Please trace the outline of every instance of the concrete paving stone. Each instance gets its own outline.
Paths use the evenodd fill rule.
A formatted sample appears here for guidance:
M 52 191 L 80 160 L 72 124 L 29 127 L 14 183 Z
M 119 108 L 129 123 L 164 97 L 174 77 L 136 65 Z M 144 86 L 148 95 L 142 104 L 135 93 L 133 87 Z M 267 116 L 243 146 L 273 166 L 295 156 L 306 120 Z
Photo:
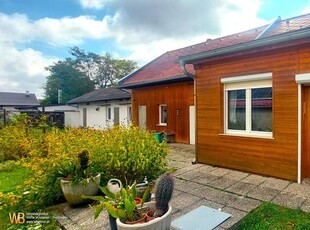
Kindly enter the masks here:
M 184 181 L 184 183 L 180 183 L 175 186 L 175 190 L 176 189 L 180 191 L 187 192 L 190 190 L 198 188 L 202 186 L 203 186 L 203 185 L 189 181 Z
M 210 165 L 207 165 L 203 164 L 203 166 L 196 169 L 193 171 L 197 171 L 204 174 L 207 174 L 212 171 L 218 168 Z
M 201 199 L 200 197 L 194 196 L 190 194 L 186 193 L 183 193 L 179 195 L 172 198 L 171 203 L 172 207 L 176 208 L 177 209 L 182 209 L 187 208 L 187 207 Z
M 232 215 L 230 218 L 220 225 L 220 227 L 228 229 L 234 225 L 238 222 L 244 217 L 246 216 L 247 212 L 246 212 L 229 207 L 224 207 L 222 210 L 222 211 Z
M 214 194 L 208 195 L 210 196 L 206 198 L 211 200 L 211 201 L 219 203 L 224 205 L 228 205 L 232 203 L 236 200 L 238 196 L 233 194 L 221 191 L 218 192 Z
M 242 211 L 249 212 L 258 207 L 258 206 L 263 202 L 255 199 L 247 198 L 242 196 L 238 196 L 236 200 L 229 204 L 228 206 Z
M 285 189 L 288 185 L 292 183 L 291 181 L 285 180 L 269 177 L 268 179 L 267 177 L 267 180 L 263 182 L 260 186 L 262 186 L 275 189 L 280 190 L 281 190 Z
M 284 189 L 284 192 L 287 192 L 293 194 L 298 195 L 302 197 L 310 198 L 310 186 L 306 184 L 303 184 L 293 183 L 291 184 Z
M 178 174 L 177 177 L 180 178 L 187 180 L 190 180 L 196 177 L 200 176 L 204 176 L 206 174 L 201 173 L 199 170 L 193 170 L 182 174 Z
M 214 175 L 205 174 L 207 175 L 199 176 L 198 176 L 192 179 L 193 182 L 196 182 L 202 184 L 207 185 L 211 182 L 220 178 L 222 178 Z
M 302 205 L 306 199 L 306 198 L 291 194 L 292 193 L 288 193 L 282 192 L 274 198 L 271 202 L 277 204 L 281 206 L 287 207 L 293 209 L 299 209 Z
M 304 202 L 301 207 L 301 210 L 305 212 L 310 212 L 310 198 L 309 198 L 305 201 Z
M 269 188 L 265 187 L 262 187 L 258 186 L 258 187 L 251 191 L 247 194 L 248 197 L 253 198 L 264 201 L 270 201 L 275 198 L 275 196 L 279 194 L 279 190 Z
M 175 189 L 174 190 L 172 196 L 173 197 L 178 195 L 182 193 L 183 193 L 185 192 Z
M 178 175 L 191 171 L 195 169 L 197 169 L 203 166 L 202 164 L 196 164 L 188 163 L 187 165 L 183 167 L 178 169 L 174 172 L 172 174 L 177 176 Z
M 256 188 L 258 186 L 256 185 L 243 182 L 238 182 L 234 184 L 227 188 L 226 190 L 240 195 L 245 195 L 250 191 Z
M 218 190 L 217 189 L 206 186 L 201 186 L 201 187 L 194 189 L 193 189 L 186 191 L 190 194 L 203 198 L 211 200 L 208 198 L 212 196 L 216 196 L 214 195 L 220 191 Z
M 217 168 L 211 171 L 210 170 L 210 174 L 216 176 L 221 177 L 231 172 L 231 171 L 230 169 L 215 167 Z
M 224 189 L 236 183 L 238 181 L 236 181 L 228 178 L 222 177 L 216 180 L 211 181 L 213 182 L 208 183 L 209 186 L 221 189 Z
M 263 182 L 267 180 L 267 177 L 262 176 L 253 174 L 250 174 L 250 175 L 242 180 L 242 182 L 253 184 L 258 185 L 262 184 Z
M 223 177 L 234 180 L 241 180 L 247 177 L 248 175 L 249 177 L 249 173 L 238 171 L 231 170 L 231 172 L 228 172 L 230 173 L 224 175 Z

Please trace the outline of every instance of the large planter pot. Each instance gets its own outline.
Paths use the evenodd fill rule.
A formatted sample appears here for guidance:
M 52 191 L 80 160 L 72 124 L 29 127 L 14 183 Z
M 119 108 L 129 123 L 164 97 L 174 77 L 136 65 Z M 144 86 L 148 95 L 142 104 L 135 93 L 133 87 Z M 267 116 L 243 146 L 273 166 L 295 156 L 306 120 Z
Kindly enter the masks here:
M 120 221 L 120 219 L 117 219 L 116 222 L 118 230 L 128 230 L 126 229 L 135 230 L 159 230 L 157 229 L 164 230 L 169 230 L 171 225 L 171 222 L 172 208 L 170 204 L 167 212 L 161 217 L 156 218 L 150 221 L 150 222 L 135 224 L 126 224 Z M 151 209 L 155 209 L 155 201 L 151 201 L 153 202 L 148 202 L 143 205 L 143 207 L 147 207 Z
M 83 204 L 88 202 L 89 201 L 81 198 L 82 195 L 93 196 L 97 194 L 99 189 L 100 179 L 101 175 L 99 174 L 95 176 L 94 177 L 85 179 L 80 182 L 76 184 L 71 181 L 69 181 L 62 179 L 61 181 L 61 185 L 62 191 L 67 201 L 70 205 L 78 205 Z

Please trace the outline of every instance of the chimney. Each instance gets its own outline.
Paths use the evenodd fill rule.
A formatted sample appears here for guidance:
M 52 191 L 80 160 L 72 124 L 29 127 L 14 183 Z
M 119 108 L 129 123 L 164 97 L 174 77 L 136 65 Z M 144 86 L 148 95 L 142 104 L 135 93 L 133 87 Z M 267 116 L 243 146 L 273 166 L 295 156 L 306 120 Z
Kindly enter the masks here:
M 58 89 L 58 104 L 61 104 L 62 102 L 62 90 L 60 89 Z
M 30 95 L 28 89 L 26 92 L 26 97 L 29 97 Z

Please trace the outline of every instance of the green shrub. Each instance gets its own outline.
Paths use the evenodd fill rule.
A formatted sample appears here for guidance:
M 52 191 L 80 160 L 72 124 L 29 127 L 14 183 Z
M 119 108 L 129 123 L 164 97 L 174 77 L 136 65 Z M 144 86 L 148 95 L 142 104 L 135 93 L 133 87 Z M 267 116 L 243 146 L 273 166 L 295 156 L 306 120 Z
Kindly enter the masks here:
M 19 208 L 26 210 L 34 210 L 38 208 L 42 208 L 56 203 L 63 198 L 59 182 L 60 179 L 58 170 L 60 163 L 70 161 L 74 163 L 78 160 L 77 155 L 84 149 L 88 149 L 90 162 L 89 172 L 97 172 L 102 174 L 102 185 L 105 185 L 110 178 L 119 178 L 125 185 L 132 184 L 135 180 L 140 183 L 146 175 L 149 181 L 154 180 L 166 170 L 166 165 L 167 145 L 164 143 L 158 143 L 153 136 L 149 132 L 133 127 L 126 128 L 119 126 L 104 131 L 100 130 L 73 128 L 61 130 L 53 128 L 44 133 L 40 130 L 36 128 L 27 127 L 27 123 L 18 122 L 8 128 L 5 133 L 9 133 L 9 128 L 15 132 L 15 129 L 19 129 L 22 133 L 19 138 L 23 140 L 22 144 L 18 138 L 11 138 L 13 148 L 7 145 L 5 146 L 12 156 L 17 148 L 22 154 L 17 156 L 22 158 L 22 164 L 32 170 L 33 176 L 27 181 L 21 189 L 21 193 L 14 197 L 14 203 L 17 203 Z
M 4 155 L 1 151 L 0 153 L 0 163 L 2 163 L 5 159 Z
M 107 180 L 111 178 L 118 178 L 124 183 L 128 185 L 132 184 L 135 180 L 140 183 L 146 175 L 149 181 L 155 180 L 159 176 L 166 170 L 166 163 L 167 147 L 166 143 L 159 143 L 155 140 L 154 136 L 147 131 L 139 129 L 134 127 L 126 128 L 119 126 L 107 131 L 102 148 L 95 149 L 93 160 L 98 169 L 103 172 L 103 177 Z

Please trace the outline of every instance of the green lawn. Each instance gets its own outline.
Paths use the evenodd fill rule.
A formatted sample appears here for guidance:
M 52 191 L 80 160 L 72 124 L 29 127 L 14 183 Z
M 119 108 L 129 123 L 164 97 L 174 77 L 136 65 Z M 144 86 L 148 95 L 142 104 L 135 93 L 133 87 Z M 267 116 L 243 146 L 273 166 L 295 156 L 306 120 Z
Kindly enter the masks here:
M 0 172 L 0 179 L 1 183 L 0 192 L 5 193 L 9 192 L 13 192 L 16 190 L 16 186 L 21 184 L 30 177 L 31 173 L 30 170 L 24 167 L 20 166 L 16 166 L 11 170 L 13 171 L 6 171 Z
M 261 206 L 251 212 L 241 221 L 240 225 L 238 225 L 236 229 L 241 230 L 246 230 L 250 229 L 257 230 L 273 230 L 277 229 L 281 230 L 290 229 L 298 229 L 303 230 L 310 229 L 310 213 L 306 213 L 299 210 L 294 210 L 283 207 L 269 203 L 263 203 Z
M 31 177 L 31 171 L 23 166 L 16 166 L 14 162 L 7 162 L 5 163 L 0 163 L 0 192 L 4 194 L 9 192 L 13 193 L 17 191 L 16 186 L 21 185 L 25 181 Z M 51 230 L 60 229 L 56 221 L 54 219 L 50 224 L 42 225 L 39 224 L 35 225 L 30 225 L 32 226 L 26 224 L 22 225 L 9 225 L 9 212 L 17 212 L 22 210 L 13 211 L 15 210 L 2 209 L 0 212 L 0 229 L 18 230 L 35 229 L 42 229 Z

